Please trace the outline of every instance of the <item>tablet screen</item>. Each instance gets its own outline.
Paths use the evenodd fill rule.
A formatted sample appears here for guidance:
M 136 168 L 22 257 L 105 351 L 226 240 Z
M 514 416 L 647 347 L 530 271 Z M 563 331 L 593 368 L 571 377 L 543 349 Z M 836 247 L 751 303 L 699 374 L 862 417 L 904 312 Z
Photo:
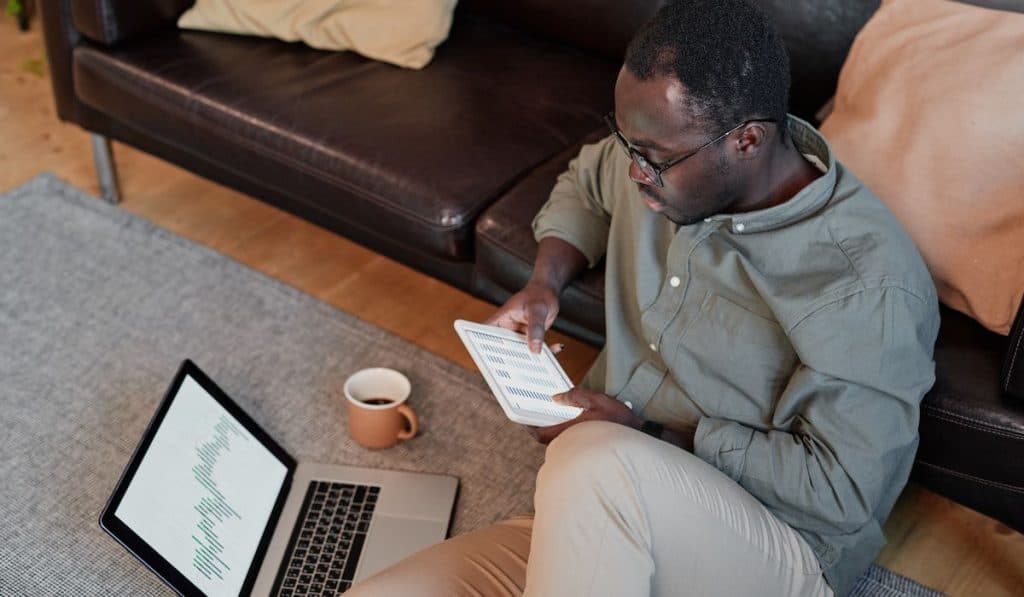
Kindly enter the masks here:
M 483 367 L 489 374 L 496 388 L 491 388 L 496 392 L 500 392 L 507 401 L 517 409 L 543 415 L 565 419 L 573 418 L 581 412 L 578 408 L 554 403 L 552 395 L 568 391 L 573 385 L 547 349 L 539 354 L 530 352 L 527 342 L 501 333 L 488 331 L 480 326 L 464 328 L 465 338 L 483 361 Z

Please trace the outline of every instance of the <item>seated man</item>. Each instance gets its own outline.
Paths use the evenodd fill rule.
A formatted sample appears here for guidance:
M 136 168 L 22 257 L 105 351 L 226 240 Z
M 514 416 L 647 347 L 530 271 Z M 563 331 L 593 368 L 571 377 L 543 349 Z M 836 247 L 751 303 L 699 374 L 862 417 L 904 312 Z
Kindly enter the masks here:
M 885 543 L 880 529 L 907 480 L 918 441 L 919 402 L 934 380 L 933 348 L 939 321 L 935 289 L 918 251 L 887 208 L 833 157 L 826 141 L 809 124 L 787 114 L 789 75 L 785 48 L 761 12 L 740 0 L 692 0 L 667 4 L 630 44 L 615 87 L 615 112 L 607 118 L 612 135 L 581 150 L 533 223 L 540 250 L 529 283 L 494 314 L 490 322 L 527 333 L 536 350 L 558 311 L 560 291 L 579 273 L 605 256 L 607 343 L 583 385 L 557 399 L 586 409 L 576 420 L 532 432 L 549 447 L 537 483 L 534 519 L 513 520 L 445 541 L 376 576 L 354 590 L 355 595 L 841 595 L 848 592 Z

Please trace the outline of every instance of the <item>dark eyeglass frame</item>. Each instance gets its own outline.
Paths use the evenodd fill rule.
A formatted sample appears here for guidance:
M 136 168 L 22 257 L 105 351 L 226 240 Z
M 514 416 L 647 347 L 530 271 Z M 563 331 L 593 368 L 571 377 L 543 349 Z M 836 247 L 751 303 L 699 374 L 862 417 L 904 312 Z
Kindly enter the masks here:
M 609 112 L 604 118 L 606 123 L 627 155 L 640 169 L 647 179 L 660 188 L 664 187 L 662 175 L 668 169 L 694 156 L 704 149 L 724 139 L 734 132 L 754 122 L 766 122 L 777 123 L 779 119 L 769 118 L 760 118 L 747 120 L 707 142 L 697 148 L 663 164 L 658 164 L 649 159 L 628 141 L 618 128 L 615 121 L 614 112 Z

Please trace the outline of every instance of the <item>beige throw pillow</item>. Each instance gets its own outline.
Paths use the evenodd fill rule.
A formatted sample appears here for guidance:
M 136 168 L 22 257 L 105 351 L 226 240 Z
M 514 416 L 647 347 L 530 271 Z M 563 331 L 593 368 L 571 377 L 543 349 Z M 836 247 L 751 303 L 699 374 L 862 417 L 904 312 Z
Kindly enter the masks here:
M 838 157 L 892 209 L 919 247 L 933 275 L 942 301 L 998 333 L 1007 335 L 1024 292 L 1024 14 L 991 10 L 944 0 L 886 0 L 856 38 L 841 72 L 833 111 L 821 127 Z
M 181 28 L 272 37 L 291 42 L 300 41 L 314 48 L 328 50 L 351 50 L 369 58 L 409 68 L 421 69 L 432 59 L 435 48 L 445 40 L 450 30 L 456 0 L 197 0 L 194 6 L 180 17 L 178 24 Z

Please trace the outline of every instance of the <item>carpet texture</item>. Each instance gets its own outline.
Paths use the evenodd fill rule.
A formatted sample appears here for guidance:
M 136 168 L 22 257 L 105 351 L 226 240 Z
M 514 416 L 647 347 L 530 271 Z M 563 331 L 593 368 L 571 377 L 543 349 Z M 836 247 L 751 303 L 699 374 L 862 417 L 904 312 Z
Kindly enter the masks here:
M 266 276 L 79 192 L 50 175 L 43 175 L 0 197 L 0 537 L 0 595 L 166 595 L 171 592 L 98 527 L 98 515 L 182 358 L 191 357 L 291 454 L 301 460 L 453 474 L 462 480 L 452 532 L 461 533 L 506 517 L 530 512 L 535 473 L 544 452 L 523 430 L 506 419 L 478 376 Z M 380 453 L 363 449 L 347 438 L 341 384 L 349 373 L 366 366 L 388 366 L 404 371 L 414 385 L 410 403 L 421 417 L 421 433 L 416 439 Z M 873 566 L 853 590 L 856 596 L 938 595 L 911 581 Z

